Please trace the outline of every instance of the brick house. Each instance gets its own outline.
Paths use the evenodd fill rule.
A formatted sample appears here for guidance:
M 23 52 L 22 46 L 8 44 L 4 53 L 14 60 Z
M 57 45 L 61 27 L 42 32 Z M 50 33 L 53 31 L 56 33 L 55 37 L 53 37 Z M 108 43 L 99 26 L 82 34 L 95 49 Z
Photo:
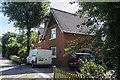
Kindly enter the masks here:
M 82 27 L 81 24 L 82 23 L 88 19 L 86 18 L 84 18 L 82 19 L 77 16 L 74 16 L 74 14 L 63 11 L 56 9 L 51 8 L 51 13 L 49 22 L 47 24 L 43 30 L 42 28 L 38 30 L 38 36 L 39 40 L 37 40 L 37 42 L 35 44 L 36 47 L 39 47 L 43 49 L 49 49 L 53 51 L 53 59 L 55 64 L 63 66 L 67 66 L 68 58 L 68 56 L 63 57 L 65 47 L 65 43 L 68 41 L 71 41 L 76 39 L 80 37 L 85 38 L 86 36 L 90 36 L 93 34 L 88 35 L 87 33 L 90 29 L 92 27 L 85 27 L 87 26 Z M 81 26 L 78 26 L 79 25 Z
M 40 27 L 42 28 L 38 29 L 38 32 L 36 42 L 32 43 L 34 44 L 33 50 L 35 48 L 39 48 L 43 47 L 44 43 L 42 39 L 41 41 L 42 35 L 43 37 L 44 28 Z

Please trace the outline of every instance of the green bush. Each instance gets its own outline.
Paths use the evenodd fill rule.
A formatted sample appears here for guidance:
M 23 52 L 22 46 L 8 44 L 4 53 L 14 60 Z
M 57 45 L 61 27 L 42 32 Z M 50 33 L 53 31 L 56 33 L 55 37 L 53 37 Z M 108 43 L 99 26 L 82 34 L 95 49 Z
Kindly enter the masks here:
M 21 59 L 19 59 L 21 58 L 15 55 L 11 55 L 10 57 L 12 61 L 19 63 L 22 63 Z
M 84 65 L 80 68 L 80 70 L 82 74 L 81 75 L 85 76 L 94 77 L 99 79 L 104 78 L 108 75 L 106 75 L 107 67 L 103 64 L 104 65 L 97 64 L 93 61 L 92 60 L 88 60 L 84 58 L 85 59 L 80 59 L 82 64 Z

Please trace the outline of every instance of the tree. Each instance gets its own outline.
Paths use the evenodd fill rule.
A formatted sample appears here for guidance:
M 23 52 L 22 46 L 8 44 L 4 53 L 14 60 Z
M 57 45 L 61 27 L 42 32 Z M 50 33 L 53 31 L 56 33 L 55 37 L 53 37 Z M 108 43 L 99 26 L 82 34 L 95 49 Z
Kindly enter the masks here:
M 120 20 L 120 12 L 119 14 L 120 10 L 120 2 L 116 2 L 112 3 L 110 2 L 105 3 L 101 2 L 102 3 L 94 2 L 81 2 L 79 0 L 72 2 L 71 3 L 71 4 L 76 3 L 78 4 L 80 8 L 77 12 L 77 14 L 81 17 L 88 17 L 88 21 L 85 23 L 83 24 L 89 26 L 93 24 L 101 25 L 102 24 L 102 26 L 100 26 L 96 32 L 96 33 L 95 37 L 98 38 L 104 38 L 104 45 L 102 46 L 102 50 L 101 54 L 104 54 L 104 61 L 107 62 L 111 63 L 113 66 L 116 72 L 117 78 L 120 78 L 120 53 L 119 55 L 120 49 L 119 50 L 120 46 L 120 22 L 119 24 Z
M 12 54 L 12 52 L 16 54 L 18 53 L 16 52 L 14 52 L 11 50 L 15 48 L 16 49 L 18 48 L 12 47 L 16 44 L 16 40 L 18 36 L 18 34 L 14 33 L 6 32 L 8 33 L 3 34 L 1 41 L 2 43 L 2 56 L 5 57 L 9 57 L 10 54 Z M 15 51 L 15 50 L 14 49 L 14 51 Z
M 12 21 L 14 22 L 14 26 L 22 29 L 27 29 L 27 49 L 25 58 L 28 56 L 30 48 L 30 34 L 31 28 L 35 28 L 39 27 L 39 25 L 45 21 L 46 13 L 48 11 L 48 7 L 47 3 L 49 2 L 38 2 L 40 3 L 34 2 L 24 2 L 20 3 L 16 2 L 3 2 L 2 5 L 3 5 L 2 10 L 3 8 L 3 13 L 9 17 L 9 21 L 11 22 Z
M 23 34 L 19 36 L 17 40 L 17 42 L 21 44 L 20 47 L 19 51 L 18 52 L 20 58 L 24 58 L 25 54 L 26 56 L 27 46 L 27 42 L 26 38 L 27 40 L 27 35 L 25 34 Z M 33 48 L 34 47 L 33 42 L 36 40 L 37 36 L 36 37 L 37 33 L 38 32 L 32 31 L 31 32 L 30 44 L 30 48 Z
M 2 37 L 0 35 L 0 55 L 2 52 L 2 44 L 1 39 Z
M 21 35 L 14 33 L 8 32 L 4 34 L 3 33 L 2 40 L 2 51 L 3 57 L 8 57 L 8 59 L 10 55 L 15 55 L 20 57 L 21 58 L 25 58 L 23 57 L 27 54 L 25 54 L 27 50 L 27 34 L 23 34 Z M 35 40 L 37 32 L 33 31 L 31 31 L 30 44 L 30 48 L 34 47 L 34 45 L 32 44 Z
M 71 41 L 67 42 L 66 49 L 64 49 L 65 51 L 65 55 L 78 53 L 79 52 L 84 53 L 87 49 L 87 53 L 88 51 L 92 54 L 91 55 L 95 57 L 95 61 L 91 61 L 93 60 L 91 58 L 87 58 L 86 56 L 86 60 L 83 56 L 83 58 L 80 58 L 80 64 L 81 64 L 83 65 L 79 67 L 80 71 L 81 71 L 80 74 L 81 75 L 88 77 L 88 76 L 92 78 L 93 77 L 97 78 L 98 79 L 102 79 L 106 77 L 106 74 L 107 68 L 103 62 L 101 62 L 101 61 L 103 57 L 103 55 L 101 53 L 102 46 L 103 42 L 102 44 L 100 40 L 102 39 L 99 40 L 99 38 L 95 38 L 95 36 L 85 36 L 87 37 L 82 38 L 84 37 L 81 38 L 81 37 L 73 41 Z

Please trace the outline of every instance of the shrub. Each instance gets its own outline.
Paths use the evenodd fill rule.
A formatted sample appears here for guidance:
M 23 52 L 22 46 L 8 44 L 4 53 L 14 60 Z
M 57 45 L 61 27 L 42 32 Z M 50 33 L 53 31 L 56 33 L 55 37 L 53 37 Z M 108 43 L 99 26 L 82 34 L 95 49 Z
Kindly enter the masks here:
M 21 48 L 18 52 L 18 56 L 19 54 L 20 58 L 24 58 L 26 54 L 27 47 L 25 47 Z
M 11 55 L 10 57 L 12 61 L 19 63 L 22 63 L 21 59 L 19 59 L 21 58 L 15 55 Z
M 84 58 L 85 59 L 80 59 L 82 64 L 84 65 L 80 68 L 80 70 L 83 76 L 95 77 L 96 78 L 101 79 L 99 78 L 104 78 L 108 75 L 106 75 L 107 67 L 105 65 L 101 65 L 97 64 L 93 61 L 92 60 L 88 60 Z

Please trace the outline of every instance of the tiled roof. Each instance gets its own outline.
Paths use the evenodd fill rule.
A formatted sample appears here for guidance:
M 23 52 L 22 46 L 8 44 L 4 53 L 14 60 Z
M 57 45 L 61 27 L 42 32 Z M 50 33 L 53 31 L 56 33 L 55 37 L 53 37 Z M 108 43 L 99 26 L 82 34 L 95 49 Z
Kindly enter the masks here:
M 55 19 L 57 22 L 57 23 L 63 32 L 68 33 L 84 34 L 86 34 L 90 29 L 91 28 L 94 26 L 86 27 L 88 26 L 81 26 L 81 24 L 86 21 L 87 21 L 87 18 L 79 18 L 79 17 L 74 15 L 74 14 L 60 10 L 52 8 L 51 9 L 51 10 Z M 78 26 L 79 24 L 80 26 Z M 93 35 L 92 33 L 91 35 Z

